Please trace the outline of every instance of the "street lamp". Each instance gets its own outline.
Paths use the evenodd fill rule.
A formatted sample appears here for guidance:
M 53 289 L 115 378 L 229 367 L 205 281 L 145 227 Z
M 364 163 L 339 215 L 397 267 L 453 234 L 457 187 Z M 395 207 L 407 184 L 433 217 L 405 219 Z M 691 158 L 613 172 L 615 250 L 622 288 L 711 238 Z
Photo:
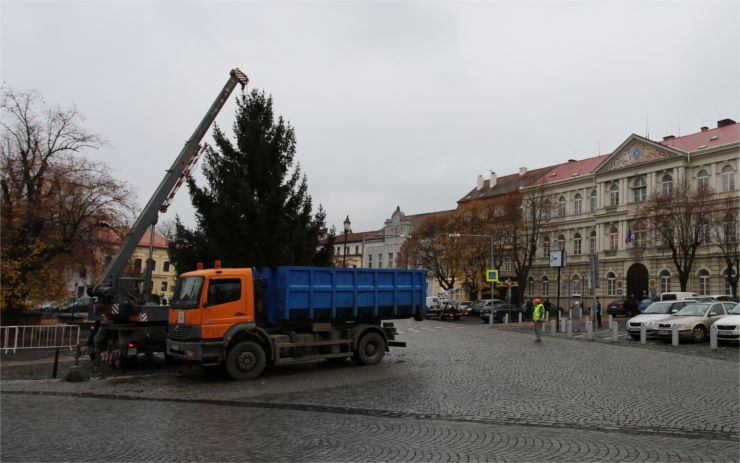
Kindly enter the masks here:
M 351 223 L 349 218 L 348 215 L 343 223 L 344 229 L 344 249 L 343 256 L 342 267 L 345 267 L 347 250 L 347 244 L 348 234 L 350 230 Z
M 454 233 L 450 233 L 448 236 L 452 238 L 467 237 L 490 238 L 490 265 L 492 270 L 494 267 L 494 235 L 478 234 L 470 234 Z M 491 280 L 491 299 L 493 299 L 494 293 L 494 288 L 495 282 Z M 489 325 L 493 325 L 493 308 L 489 317 Z

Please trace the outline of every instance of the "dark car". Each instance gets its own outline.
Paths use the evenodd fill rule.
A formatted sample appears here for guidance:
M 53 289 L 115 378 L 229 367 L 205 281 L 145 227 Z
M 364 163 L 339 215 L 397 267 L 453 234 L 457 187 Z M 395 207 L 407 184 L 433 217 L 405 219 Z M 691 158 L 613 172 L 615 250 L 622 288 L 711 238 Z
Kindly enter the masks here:
M 607 314 L 614 316 L 627 316 L 631 317 L 636 315 L 640 313 L 638 307 L 638 301 L 634 299 L 629 298 L 627 299 L 623 299 L 617 300 L 608 305 Z
M 490 304 L 486 304 L 479 313 L 479 316 L 484 323 L 490 323 L 489 317 L 493 314 L 493 322 L 503 322 L 506 314 L 509 314 L 509 322 L 518 321 L 518 314 L 520 313 L 520 309 L 514 305 L 501 302 L 495 303 Z
M 449 302 L 444 302 L 439 312 L 439 320 L 457 320 L 461 317 L 462 313 L 458 310 L 454 304 Z
M 638 309 L 640 313 L 644 312 L 646 308 L 652 304 L 652 303 L 657 301 L 657 299 L 650 298 L 646 298 L 641 300 L 638 306 Z

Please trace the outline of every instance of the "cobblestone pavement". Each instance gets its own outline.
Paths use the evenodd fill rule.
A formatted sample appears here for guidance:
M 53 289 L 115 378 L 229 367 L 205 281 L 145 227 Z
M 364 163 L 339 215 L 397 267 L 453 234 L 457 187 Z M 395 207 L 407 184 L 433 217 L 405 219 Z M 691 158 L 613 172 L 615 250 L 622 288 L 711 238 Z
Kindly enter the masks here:
M 407 348 L 393 348 L 380 365 L 370 367 L 322 362 L 271 369 L 257 381 L 239 382 L 205 375 L 198 367 L 143 370 L 139 376 L 108 377 L 77 383 L 48 380 L 2 380 L 2 455 L 4 461 L 65 460 L 322 461 L 740 461 L 740 366 L 737 362 L 599 342 L 578 342 L 560 337 L 546 337 L 541 345 L 533 343 L 534 334 L 508 329 L 490 329 L 481 323 L 396 321 Z M 44 444 L 31 452 L 24 435 Z M 103 451 L 100 442 L 108 440 L 112 444 Z

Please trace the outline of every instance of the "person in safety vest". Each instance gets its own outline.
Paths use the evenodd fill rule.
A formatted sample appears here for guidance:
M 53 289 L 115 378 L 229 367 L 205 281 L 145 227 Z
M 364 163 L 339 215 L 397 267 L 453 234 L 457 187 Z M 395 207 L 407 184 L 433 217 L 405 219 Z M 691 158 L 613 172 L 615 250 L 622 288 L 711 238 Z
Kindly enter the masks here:
M 533 314 L 534 328 L 536 338 L 535 342 L 540 343 L 545 319 L 545 310 L 541 300 L 539 298 L 534 300 L 535 305 Z

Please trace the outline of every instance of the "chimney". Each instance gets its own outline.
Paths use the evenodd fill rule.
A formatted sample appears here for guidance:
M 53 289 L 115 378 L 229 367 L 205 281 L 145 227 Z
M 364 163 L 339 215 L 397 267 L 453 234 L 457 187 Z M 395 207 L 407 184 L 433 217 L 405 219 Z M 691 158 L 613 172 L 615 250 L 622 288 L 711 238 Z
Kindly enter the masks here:
M 576 160 L 574 159 L 568 159 L 568 161 L 569 163 L 574 162 L 576 162 Z
M 476 183 L 476 190 L 480 190 L 483 188 L 484 180 L 483 182 L 483 177 L 482 175 L 478 175 Z
M 663 137 L 663 141 L 671 140 L 677 138 L 673 135 L 668 135 Z
M 525 167 L 520 167 L 519 170 L 519 174 L 520 176 L 524 176 L 527 172 L 527 168 Z
M 717 121 L 717 128 L 720 128 L 735 124 L 735 121 L 731 119 L 727 118 L 719 121 Z
M 708 131 L 708 127 L 707 126 L 703 126 L 700 128 L 701 132 L 705 132 Z
M 497 182 L 497 176 L 495 172 L 491 171 L 490 175 L 489 184 L 489 188 L 492 188 L 496 186 Z

